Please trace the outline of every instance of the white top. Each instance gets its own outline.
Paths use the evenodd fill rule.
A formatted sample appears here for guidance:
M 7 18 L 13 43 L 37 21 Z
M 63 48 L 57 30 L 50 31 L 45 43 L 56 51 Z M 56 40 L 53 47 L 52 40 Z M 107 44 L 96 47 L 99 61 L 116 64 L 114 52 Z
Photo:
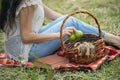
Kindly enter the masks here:
M 20 19 L 19 12 L 20 12 L 22 8 L 27 7 L 33 5 L 35 6 L 35 11 L 33 17 L 32 24 L 32 28 L 33 32 L 38 33 L 38 32 L 42 26 L 44 19 L 44 12 L 42 4 L 42 1 L 40 0 L 23 0 L 18 7 L 16 13 L 16 17 L 14 27 L 16 27 L 16 29 L 15 33 L 9 36 L 5 34 L 5 48 L 8 53 L 7 54 L 9 58 L 12 58 L 19 61 L 24 62 L 28 61 L 28 54 L 33 44 L 26 44 L 22 43 L 20 35 L 20 21 L 19 17 Z M 23 58 L 22 61 L 18 59 L 20 58 L 18 57 L 22 57 Z

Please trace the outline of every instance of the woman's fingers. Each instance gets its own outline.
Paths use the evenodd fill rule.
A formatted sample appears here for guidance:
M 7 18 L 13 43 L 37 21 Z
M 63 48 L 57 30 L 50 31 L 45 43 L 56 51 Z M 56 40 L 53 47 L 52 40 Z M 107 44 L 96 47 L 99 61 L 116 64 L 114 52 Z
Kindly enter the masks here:
M 73 26 L 69 27 L 68 28 L 74 31 L 75 32 L 78 30 Z
M 63 34 L 64 36 L 68 35 L 68 36 L 75 32 L 76 31 L 75 27 L 71 26 L 72 27 L 68 27 L 63 30 Z

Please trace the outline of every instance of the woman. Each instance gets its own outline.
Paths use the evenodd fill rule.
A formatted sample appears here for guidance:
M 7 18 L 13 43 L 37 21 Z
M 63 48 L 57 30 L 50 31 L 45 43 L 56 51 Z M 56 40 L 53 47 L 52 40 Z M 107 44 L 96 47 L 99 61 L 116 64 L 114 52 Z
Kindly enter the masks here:
M 0 15 L 0 28 L 4 33 L 5 31 L 5 48 L 8 53 L 7 54 L 8 57 L 13 59 L 18 60 L 22 62 L 26 62 L 26 61 L 35 59 L 37 57 L 35 56 L 40 57 L 46 56 L 50 54 L 51 54 L 59 48 L 61 44 L 60 43 L 59 37 L 60 33 L 60 27 L 65 17 L 58 13 L 50 9 L 46 6 L 44 4 L 43 5 L 41 0 L 2 0 L 2 9 Z M 66 21 L 63 32 L 62 36 L 68 36 L 75 32 L 76 30 L 80 30 L 85 33 L 91 33 L 98 34 L 98 32 L 97 28 L 96 28 L 77 19 L 73 17 L 71 17 Z M 109 42 L 113 44 L 113 45 L 120 46 L 120 38 L 111 34 L 102 31 L 102 37 L 106 40 L 104 41 Z M 42 26 L 44 19 L 44 15 L 48 17 L 54 21 L 47 25 L 43 27 Z

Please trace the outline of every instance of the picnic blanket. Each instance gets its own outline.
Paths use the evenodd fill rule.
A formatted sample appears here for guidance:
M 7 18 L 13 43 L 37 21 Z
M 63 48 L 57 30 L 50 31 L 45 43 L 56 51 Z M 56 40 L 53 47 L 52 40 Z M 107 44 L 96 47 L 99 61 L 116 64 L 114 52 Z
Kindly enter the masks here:
M 68 63 L 70 64 L 60 65 L 58 66 L 54 69 L 63 70 L 74 70 L 87 71 L 92 70 L 90 71 L 95 71 L 100 68 L 101 64 L 105 62 L 105 61 L 110 62 L 114 60 L 115 58 L 120 57 L 120 51 L 115 48 L 111 46 L 105 46 L 104 48 L 104 52 L 106 52 L 106 55 L 103 57 L 89 64 L 85 65 L 80 65 L 74 64 Z
M 105 46 L 104 48 L 104 52 L 106 52 L 106 55 L 103 57 L 89 64 L 85 65 L 80 65 L 72 63 L 70 63 L 63 65 L 59 65 L 54 68 L 56 70 L 66 70 L 64 71 L 69 70 L 77 70 L 80 71 L 78 70 L 83 71 L 89 71 L 90 70 L 95 71 L 100 68 L 101 64 L 105 62 L 105 61 L 110 62 L 114 60 L 115 58 L 120 57 L 120 54 L 119 50 L 118 50 L 115 48 L 111 46 Z M 0 56 L 0 66 L 17 66 L 30 67 L 35 68 L 33 67 L 37 68 L 36 67 L 32 62 L 28 62 L 24 64 L 21 63 L 17 61 L 11 59 L 7 59 L 6 55 L 3 53 L 1 53 Z M 64 57 L 65 54 L 62 54 L 62 56 L 59 49 L 56 53 L 60 56 Z

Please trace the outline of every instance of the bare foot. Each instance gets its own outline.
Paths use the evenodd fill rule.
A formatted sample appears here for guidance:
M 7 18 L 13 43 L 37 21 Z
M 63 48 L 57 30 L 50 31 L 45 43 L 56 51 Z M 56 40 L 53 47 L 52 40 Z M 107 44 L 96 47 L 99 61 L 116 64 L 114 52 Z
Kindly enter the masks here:
M 120 37 L 118 36 L 112 35 L 114 34 L 106 33 L 104 37 L 104 39 L 106 42 L 111 44 L 112 45 L 120 47 Z

